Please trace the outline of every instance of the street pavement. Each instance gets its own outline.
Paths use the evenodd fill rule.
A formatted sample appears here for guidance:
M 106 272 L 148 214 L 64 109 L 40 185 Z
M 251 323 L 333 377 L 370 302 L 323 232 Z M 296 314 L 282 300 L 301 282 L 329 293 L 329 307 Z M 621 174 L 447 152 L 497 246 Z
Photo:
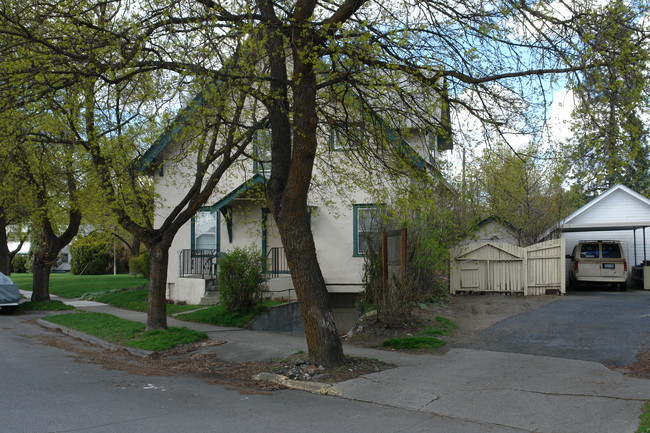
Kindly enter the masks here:
M 476 432 L 611 433 L 634 433 L 637 428 L 639 415 L 645 402 L 650 399 L 650 381 L 626 376 L 597 362 L 536 355 L 465 348 L 453 348 L 443 355 L 425 355 L 383 351 L 347 346 L 344 351 L 349 355 L 371 357 L 397 365 L 395 368 L 336 384 L 336 394 L 341 398 L 434 415 L 472 425 Z M 168 326 L 190 328 L 207 333 L 212 339 L 225 341 L 226 344 L 204 348 L 225 360 L 244 361 L 281 358 L 306 348 L 303 336 L 243 330 L 181 321 L 169 317 Z M 146 322 L 146 314 L 118 309 L 104 304 L 63 300 L 86 311 L 101 311 L 134 321 Z

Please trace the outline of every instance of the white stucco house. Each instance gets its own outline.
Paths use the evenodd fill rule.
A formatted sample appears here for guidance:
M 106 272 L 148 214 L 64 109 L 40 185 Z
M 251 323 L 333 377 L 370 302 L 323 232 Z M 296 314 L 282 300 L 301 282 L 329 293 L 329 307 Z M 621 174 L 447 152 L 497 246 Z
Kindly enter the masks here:
M 561 237 L 566 239 L 566 254 L 570 255 L 575 245 L 582 240 L 619 240 L 623 246 L 628 265 L 628 274 L 632 275 L 632 267 L 641 265 L 645 261 L 650 260 L 650 208 L 650 199 L 638 193 L 623 185 L 618 184 L 612 187 L 559 222 L 547 232 L 545 238 Z
M 275 221 L 265 205 L 264 190 L 269 172 L 269 164 L 251 157 L 244 157 L 228 171 L 207 203 L 176 235 L 171 248 L 167 280 L 167 299 L 195 304 L 209 302 L 215 283 L 217 258 L 237 247 L 257 248 L 265 258 L 265 270 L 268 276 L 268 288 L 274 297 L 293 299 L 295 295 Z M 384 183 L 385 179 L 379 176 L 371 182 L 363 178 L 370 175 L 360 170 L 332 171 L 332 167 L 340 164 L 350 167 L 349 144 L 340 136 L 340 126 L 325 122 L 321 126 L 319 153 L 314 174 L 314 185 L 309 199 L 308 210 L 318 258 L 333 305 L 350 305 L 356 294 L 362 290 L 363 267 L 365 244 L 368 234 L 375 229 L 379 205 L 372 189 L 365 186 Z M 143 162 L 156 170 L 149 170 L 155 180 L 156 203 L 155 216 L 156 227 L 177 203 L 177 198 L 185 191 L 189 174 L 171 155 L 176 152 L 175 136 L 180 133 L 179 127 L 163 134 L 145 154 Z M 441 152 L 451 148 L 451 139 L 410 125 L 398 131 L 384 127 L 391 140 L 408 154 L 414 165 L 428 173 L 439 175 L 435 166 Z M 254 154 L 262 154 L 268 142 L 266 130 L 262 129 L 256 133 L 253 143 Z

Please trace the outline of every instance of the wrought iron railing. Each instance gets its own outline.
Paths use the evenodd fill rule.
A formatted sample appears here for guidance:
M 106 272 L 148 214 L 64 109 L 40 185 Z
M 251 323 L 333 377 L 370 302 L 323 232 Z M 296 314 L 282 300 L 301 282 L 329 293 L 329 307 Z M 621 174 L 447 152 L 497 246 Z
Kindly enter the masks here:
M 182 278 L 191 278 L 214 279 L 217 275 L 217 270 L 220 253 L 216 250 L 198 250 L 186 249 L 181 251 L 179 258 L 180 262 L 179 269 L 179 276 Z M 283 247 L 273 247 L 267 252 L 264 272 L 271 278 L 276 278 L 290 273 L 288 267 Z
M 194 249 L 186 249 L 181 251 L 179 258 L 180 262 L 179 271 L 179 276 L 183 278 L 191 277 L 207 279 L 211 279 L 216 278 L 219 253 L 216 249 L 202 249 L 198 250 Z
M 274 247 L 269 249 L 266 256 L 266 267 L 265 271 L 267 275 L 271 278 L 276 278 L 283 274 L 290 274 L 283 247 Z

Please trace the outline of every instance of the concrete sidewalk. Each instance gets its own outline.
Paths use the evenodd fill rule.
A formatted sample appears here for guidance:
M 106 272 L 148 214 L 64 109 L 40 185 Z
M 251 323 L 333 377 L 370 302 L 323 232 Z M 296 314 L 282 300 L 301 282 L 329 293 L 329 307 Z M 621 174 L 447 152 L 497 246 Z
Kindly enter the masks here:
M 427 413 L 486 426 L 484 431 L 566 433 L 635 433 L 638 423 L 638 418 L 645 401 L 650 399 L 650 381 L 627 377 L 598 363 L 547 357 L 454 348 L 444 355 L 418 355 L 345 346 L 345 354 L 375 358 L 395 364 L 396 368 L 340 383 L 335 386 L 338 395 L 344 398 Z M 169 326 L 193 329 L 207 333 L 212 339 L 226 341 L 223 345 L 204 348 L 225 360 L 240 361 L 261 360 L 284 357 L 306 348 L 304 336 L 252 331 L 200 324 L 168 318 Z M 146 314 L 112 307 L 104 304 L 83 301 L 63 300 L 84 310 L 105 312 L 130 320 L 146 322 Z

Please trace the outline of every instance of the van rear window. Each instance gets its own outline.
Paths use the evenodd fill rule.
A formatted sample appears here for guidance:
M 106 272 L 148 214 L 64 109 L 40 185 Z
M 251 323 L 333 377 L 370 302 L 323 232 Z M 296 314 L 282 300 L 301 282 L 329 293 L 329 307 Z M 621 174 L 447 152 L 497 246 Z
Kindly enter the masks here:
M 580 258 L 599 258 L 599 245 L 596 243 L 589 243 L 587 244 L 582 244 L 580 255 Z
M 602 246 L 602 257 L 608 259 L 621 258 L 621 252 L 618 244 L 608 243 L 603 243 Z

